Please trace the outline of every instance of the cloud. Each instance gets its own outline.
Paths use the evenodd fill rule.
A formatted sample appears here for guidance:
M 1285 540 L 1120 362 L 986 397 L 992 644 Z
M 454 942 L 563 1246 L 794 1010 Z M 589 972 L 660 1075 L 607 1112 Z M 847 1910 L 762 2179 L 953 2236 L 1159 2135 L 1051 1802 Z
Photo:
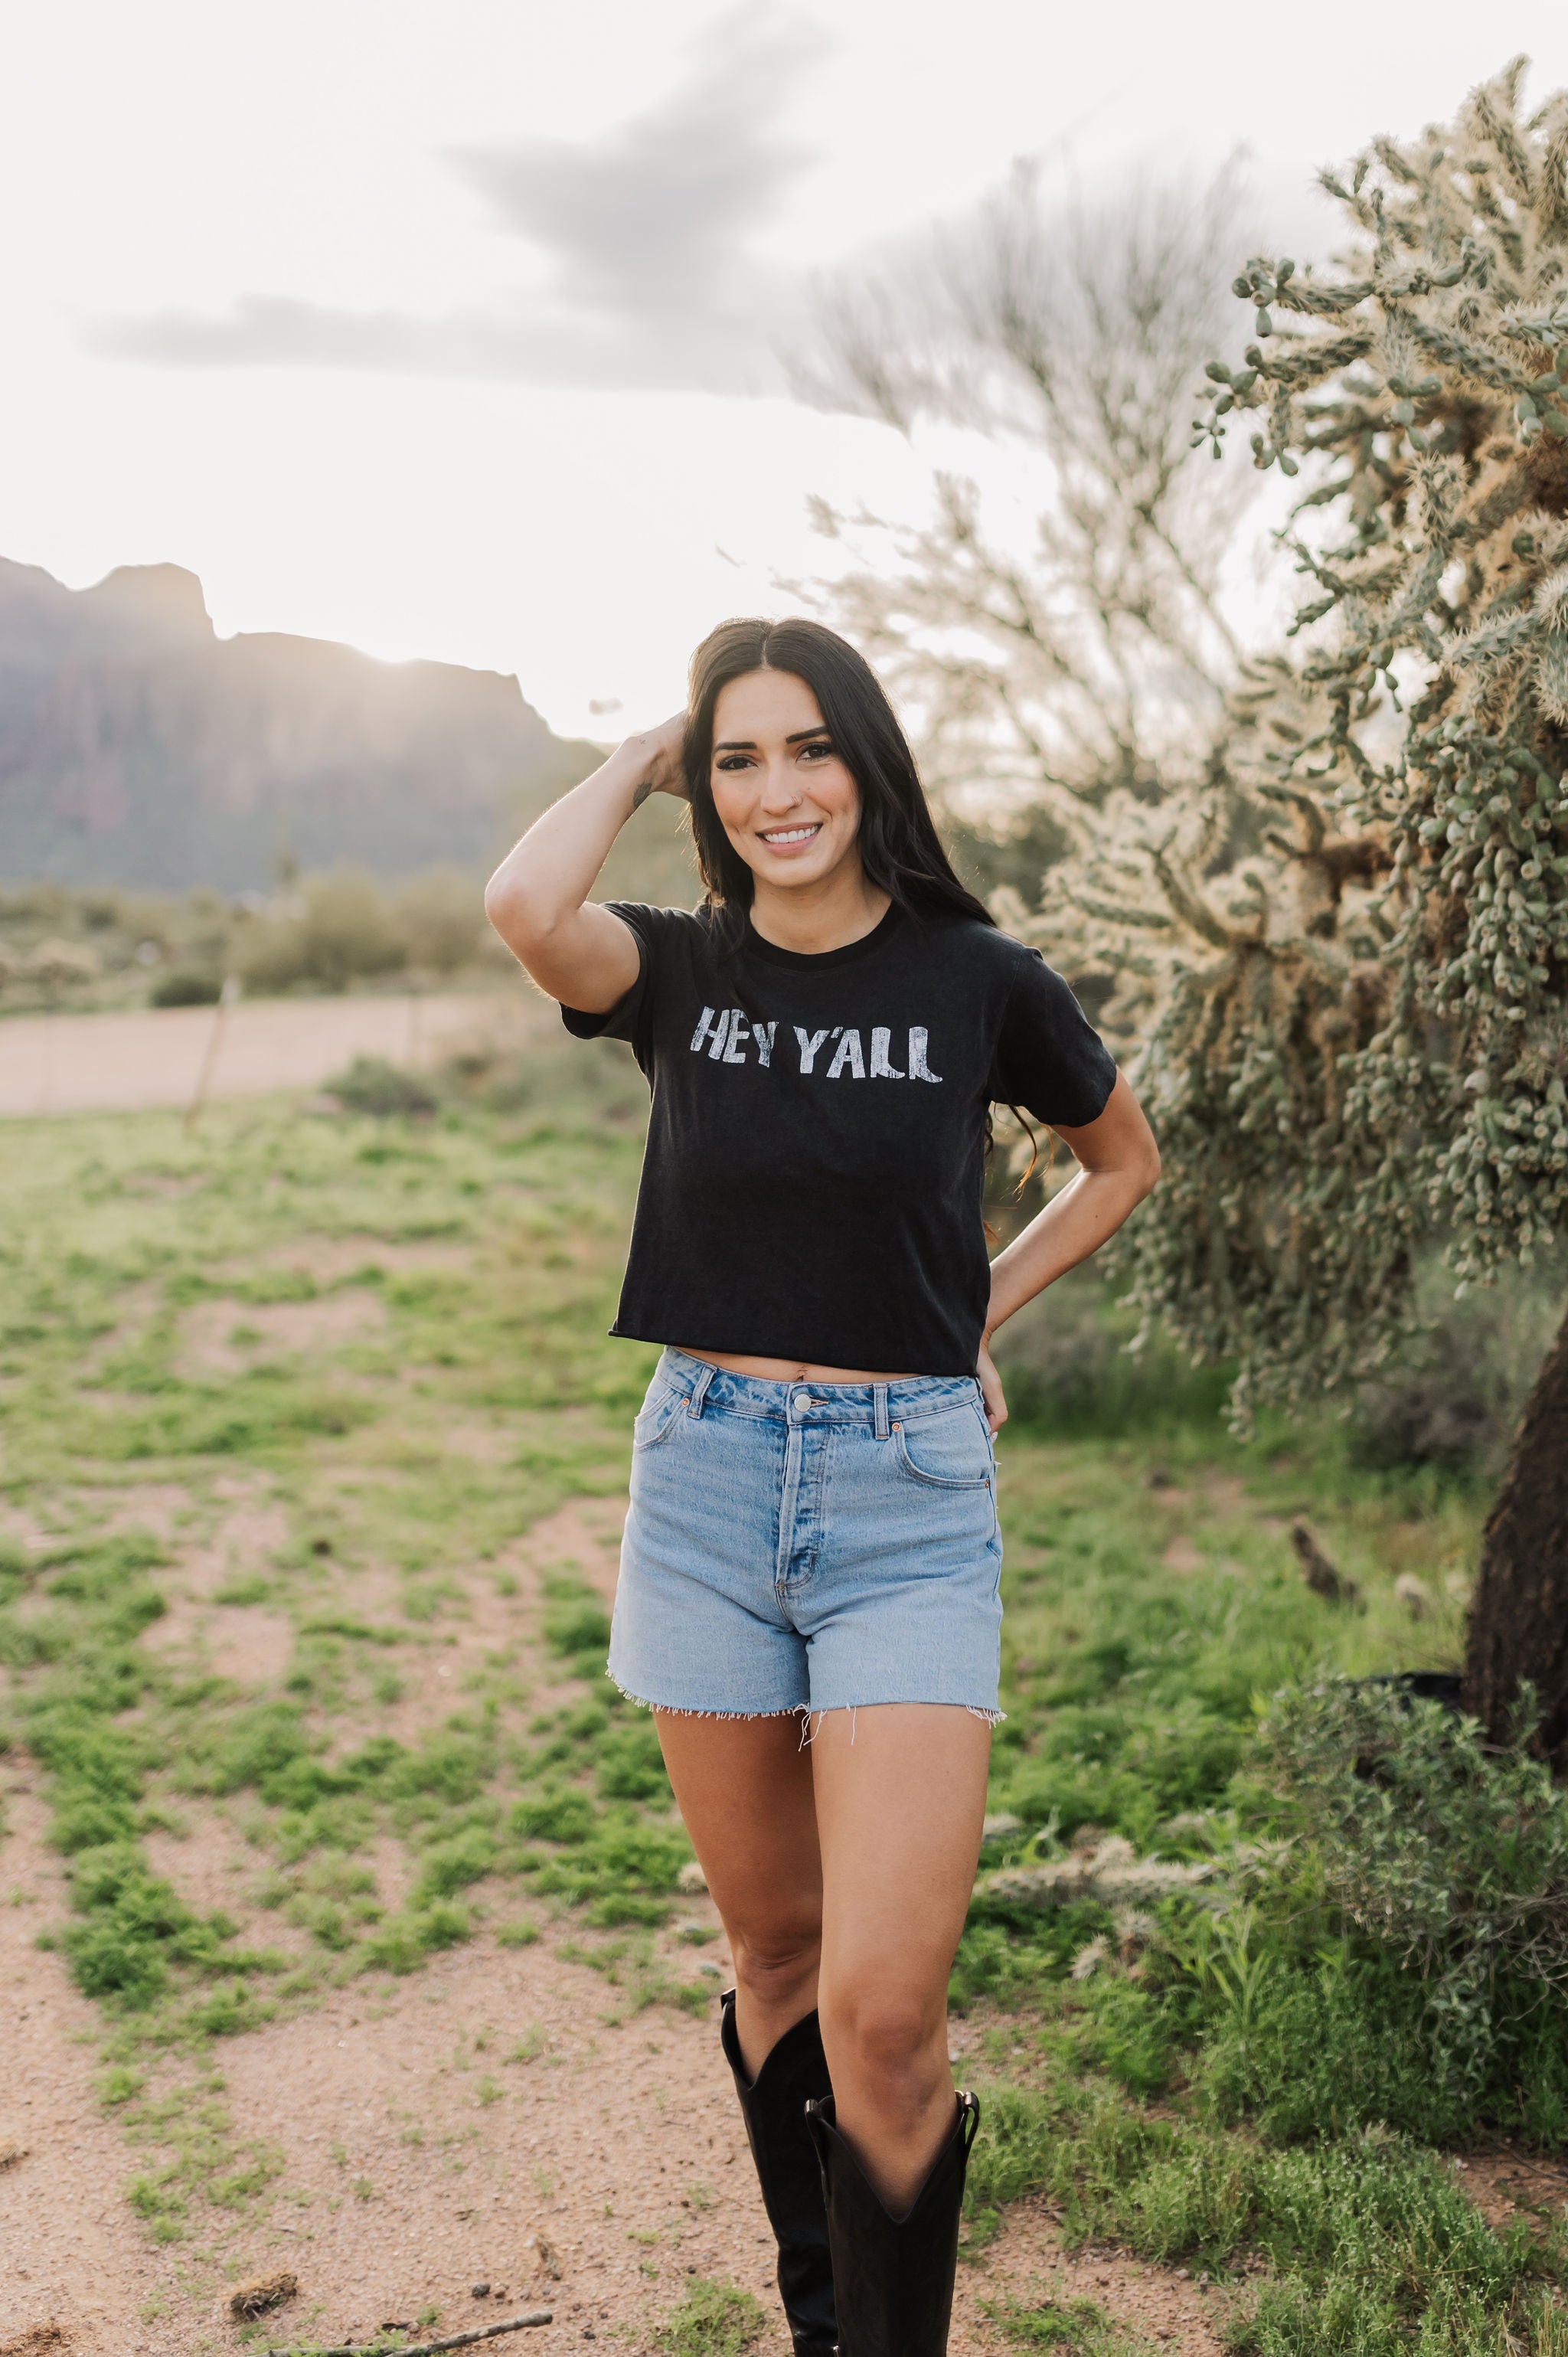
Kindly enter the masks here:
M 222 317 L 175 311 L 100 325 L 91 340 L 113 356 L 185 366 L 333 367 L 491 378 L 583 387 L 774 389 L 779 307 L 796 300 L 789 274 L 756 257 L 748 242 L 776 216 L 792 182 L 814 162 L 813 152 L 782 135 L 779 119 L 794 89 L 825 52 L 826 39 L 812 20 L 748 5 L 713 24 L 693 43 L 693 70 L 671 94 L 601 135 L 579 144 L 542 140 L 453 152 L 446 162 L 481 198 L 502 230 L 530 245 L 551 264 L 547 286 L 491 308 L 427 317 L 392 311 L 359 312 L 279 296 L 245 295 Z

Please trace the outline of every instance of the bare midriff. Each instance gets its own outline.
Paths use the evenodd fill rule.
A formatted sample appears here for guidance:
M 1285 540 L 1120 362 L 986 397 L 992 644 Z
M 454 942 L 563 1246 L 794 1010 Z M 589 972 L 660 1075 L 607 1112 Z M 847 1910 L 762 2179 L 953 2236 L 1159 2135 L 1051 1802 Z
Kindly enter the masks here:
M 802 1361 L 716 1353 L 712 1351 L 684 1351 L 684 1354 L 736 1374 L 766 1381 L 801 1382 L 822 1385 L 881 1383 L 918 1379 L 903 1373 L 832 1367 Z

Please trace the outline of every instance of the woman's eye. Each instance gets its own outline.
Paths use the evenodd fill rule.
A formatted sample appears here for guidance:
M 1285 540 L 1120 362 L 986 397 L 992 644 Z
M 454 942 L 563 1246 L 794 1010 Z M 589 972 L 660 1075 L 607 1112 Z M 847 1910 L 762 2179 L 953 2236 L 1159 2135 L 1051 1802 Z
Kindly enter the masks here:
M 743 769 L 747 765 L 746 757 L 741 755 L 730 755 L 720 758 L 716 765 L 720 771 L 727 772 Z
M 828 741 L 818 740 L 808 744 L 801 748 L 801 758 L 808 760 L 818 756 L 825 758 L 832 755 L 833 748 Z

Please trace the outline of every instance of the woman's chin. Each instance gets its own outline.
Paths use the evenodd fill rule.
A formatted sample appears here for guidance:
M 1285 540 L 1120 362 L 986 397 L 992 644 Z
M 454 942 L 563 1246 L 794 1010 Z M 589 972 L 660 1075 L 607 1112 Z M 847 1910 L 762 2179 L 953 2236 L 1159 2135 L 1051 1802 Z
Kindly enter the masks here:
M 782 890 L 789 891 L 819 886 L 832 877 L 854 853 L 834 852 L 832 847 L 814 843 L 799 852 L 765 852 L 747 860 L 757 882 Z

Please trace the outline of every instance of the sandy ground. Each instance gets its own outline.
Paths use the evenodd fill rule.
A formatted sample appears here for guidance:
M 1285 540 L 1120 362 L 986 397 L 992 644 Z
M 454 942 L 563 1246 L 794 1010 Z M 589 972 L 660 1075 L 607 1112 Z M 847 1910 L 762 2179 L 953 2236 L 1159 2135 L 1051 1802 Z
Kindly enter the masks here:
M 300 2287 L 260 2339 L 278 2347 L 368 2338 L 381 2326 L 435 2315 L 444 2332 L 548 2304 L 553 2322 L 491 2346 L 556 2352 L 596 2341 L 643 2353 L 693 2273 L 731 2280 L 756 2293 L 770 2319 L 757 2357 L 789 2357 L 772 2280 L 773 2253 L 712 2015 L 701 2019 L 658 2005 L 632 2014 L 607 1977 L 560 1951 L 577 1932 L 571 1921 L 546 1921 L 537 1944 L 508 1948 L 489 1932 L 401 1982 L 350 1982 L 308 2010 L 218 2042 L 212 2052 L 236 2143 L 281 2158 L 281 2172 L 256 2208 L 226 2230 L 197 2216 L 189 2241 L 160 2247 L 124 2199 L 128 2181 L 147 2165 L 96 2096 L 102 2019 L 36 1935 L 69 1910 L 33 1768 L 17 1751 L 0 1758 L 0 1796 L 10 1829 L 0 1872 L 0 2357 L 198 2357 L 246 2345 L 226 2306 L 234 2281 L 286 2266 Z M 1230 2294 L 1111 2252 L 1064 2253 L 1047 2207 L 1024 2201 L 978 2262 L 961 2267 L 951 2349 L 963 2357 L 1005 2346 L 986 2310 L 1003 2299 L 1089 2298 L 1178 2357 L 1217 2357 Z M 415 1668 L 388 1726 L 406 1739 L 446 1713 L 466 1665 L 500 1644 L 528 1645 L 544 1572 L 569 1560 L 608 1593 L 624 1502 L 582 1500 L 539 1523 L 510 1554 L 516 1595 L 476 1577 L 463 1620 Z M 189 1550 L 150 1642 L 274 1691 L 287 1672 L 292 1630 L 282 1617 L 217 1601 L 216 1588 L 276 1536 L 266 1501 L 237 1478 L 224 1522 Z M 305 1935 L 255 1904 L 259 1864 L 230 1804 L 208 1804 L 180 1831 L 148 1837 L 153 1861 L 197 1906 L 225 1906 L 249 1939 L 303 1947 Z M 1473 2163 L 1467 2182 L 1491 2215 L 1565 2197 L 1568 2171 L 1502 2157 Z M 182 1493 L 126 1491 L 124 1514 L 175 1527 Z M 396 1904 L 407 1859 L 388 1841 L 372 1860 L 384 1900 Z M 373 1620 L 392 1604 L 362 1577 L 344 1602 Z M 973 2017 L 952 2026 L 958 2076 L 986 2028 Z M 709 1900 L 683 1901 L 681 1922 L 717 1929 Z M 721 1987 L 728 1963 L 721 1938 L 698 1952 Z M 551 1700 L 551 1668 L 534 1657 L 535 1706 Z M 519 1911 L 510 1891 L 494 1901 L 498 1920 Z
M 488 994 L 378 996 L 242 1002 L 228 1009 L 199 1007 L 18 1017 L 0 1023 L 0 1117 L 190 1105 L 206 1072 L 205 1093 L 214 1100 L 319 1087 L 358 1055 L 377 1056 L 409 1067 L 428 1064 L 469 1045 L 523 1038 L 542 1020 L 539 1005 L 521 984 L 516 989 Z
M 274 2187 L 230 2236 L 158 2245 L 124 2200 L 125 2186 L 156 2155 L 137 2153 L 96 2095 L 102 2021 L 36 1934 L 69 1911 L 34 1769 L 16 1751 L 0 1760 L 0 1793 L 10 1831 L 0 1857 L 0 2357 L 190 2357 L 244 2345 L 226 2303 L 235 2280 L 288 2266 L 300 2291 L 263 2336 L 279 2346 L 369 2337 L 381 2325 L 437 2313 L 446 2332 L 545 2303 L 555 2321 L 499 2346 L 555 2351 L 598 2340 L 641 2352 L 693 2273 L 732 2280 L 757 2294 L 771 2319 L 757 2357 L 788 2357 L 768 2237 L 715 2024 L 657 2005 L 632 2014 L 605 1975 L 558 1952 L 576 1927 L 548 1922 L 537 1944 L 510 1949 L 489 1933 L 392 1985 L 352 1982 L 309 2010 L 219 2042 L 212 2052 L 236 2141 L 282 2158 Z M 1004 2295 L 1090 2296 L 1158 2341 L 1197 2357 L 1218 2351 L 1217 2298 L 1178 2275 L 1103 2254 L 1064 2261 L 1047 2212 L 1023 2203 L 979 2264 L 961 2269 L 952 2348 L 962 2355 L 1003 2345 L 983 2309 Z M 456 1645 L 436 1648 L 392 1717 L 405 1738 L 447 1711 L 465 1661 L 535 1627 L 540 1575 L 568 1560 L 609 1592 L 623 1504 L 584 1500 L 541 1523 L 513 1552 L 517 1596 L 476 1578 Z M 216 1603 L 213 1588 L 269 1537 L 267 1507 L 238 1485 L 229 1521 L 191 1551 L 150 1641 L 274 1689 L 288 1669 L 289 1625 L 251 1607 Z M 154 1862 L 195 1905 L 225 1905 L 251 1937 L 293 1946 L 304 1936 L 248 1905 L 260 1864 L 228 1808 L 215 1805 L 176 1834 L 150 1836 Z M 384 1898 L 395 1903 L 406 1861 L 390 1843 L 374 1861 Z M 181 1501 L 127 1494 L 124 1512 L 145 1523 Z M 721 1938 L 699 1952 L 719 1990 L 728 1965 Z M 702 1894 L 682 1904 L 682 1923 L 717 1928 Z M 550 1668 L 535 1660 L 535 1703 L 549 1700 Z M 355 1593 L 353 1606 L 375 1618 L 384 1598 Z M 978 2040 L 972 2022 L 955 2026 L 955 2049 Z

